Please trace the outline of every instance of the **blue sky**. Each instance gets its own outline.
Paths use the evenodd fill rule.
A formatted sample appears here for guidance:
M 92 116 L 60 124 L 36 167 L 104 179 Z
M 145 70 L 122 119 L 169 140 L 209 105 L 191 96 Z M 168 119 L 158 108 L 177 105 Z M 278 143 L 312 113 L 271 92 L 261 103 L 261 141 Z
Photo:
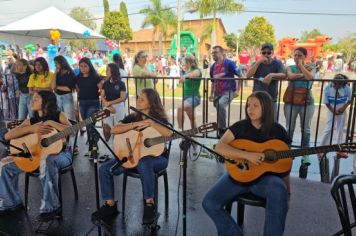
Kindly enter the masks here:
M 272 11 L 295 12 L 324 13 L 348 13 L 354 15 L 348 16 L 302 15 L 284 14 L 260 13 L 246 12 L 229 16 L 220 15 L 228 32 L 236 32 L 240 29 L 243 29 L 251 18 L 263 15 L 274 25 L 277 39 L 288 36 L 300 37 L 301 31 L 317 28 L 322 32 L 332 37 L 336 41 L 341 37 L 351 32 L 356 32 L 356 0 L 255 0 L 245 0 L 241 2 L 245 5 L 247 10 L 256 11 Z M 85 7 L 96 17 L 100 18 L 103 14 L 102 0 L 0 0 L 0 25 L 6 25 L 6 24 L 29 15 L 47 7 L 53 5 L 69 14 L 70 9 L 75 6 L 80 6 Z M 136 13 L 143 7 L 149 3 L 149 0 L 129 0 L 124 2 L 126 2 L 129 13 Z M 144 17 L 141 15 L 131 15 L 130 18 L 131 27 L 135 30 L 139 30 Z M 120 0 L 109 0 L 111 9 L 118 9 Z M 167 0 L 162 0 L 165 5 L 172 7 L 177 6 L 177 1 Z M 184 13 L 183 19 L 192 19 L 199 18 L 197 14 Z M 97 20 L 97 24 L 101 25 L 101 20 Z M 182 0 L 183 4 L 186 1 Z

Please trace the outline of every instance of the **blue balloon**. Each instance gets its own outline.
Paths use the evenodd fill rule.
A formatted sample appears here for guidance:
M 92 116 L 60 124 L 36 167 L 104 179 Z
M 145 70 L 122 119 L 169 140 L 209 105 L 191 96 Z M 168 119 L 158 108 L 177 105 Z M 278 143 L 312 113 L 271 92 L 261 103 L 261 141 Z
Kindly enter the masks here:
M 90 37 L 90 33 L 89 30 L 85 30 L 83 33 L 83 37 L 85 38 L 89 38 Z
M 111 53 L 112 55 L 117 54 L 119 54 L 120 56 L 121 52 L 121 51 L 117 49 L 115 49 L 111 51 Z

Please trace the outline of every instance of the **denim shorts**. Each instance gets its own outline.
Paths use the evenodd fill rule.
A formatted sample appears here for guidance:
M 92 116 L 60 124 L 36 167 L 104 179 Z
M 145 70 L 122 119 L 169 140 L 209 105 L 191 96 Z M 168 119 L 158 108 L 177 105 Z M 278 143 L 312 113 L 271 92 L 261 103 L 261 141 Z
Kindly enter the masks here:
M 197 107 L 199 104 L 200 106 L 201 98 L 200 96 L 186 96 L 183 98 L 184 102 L 185 102 L 189 103 L 193 108 Z

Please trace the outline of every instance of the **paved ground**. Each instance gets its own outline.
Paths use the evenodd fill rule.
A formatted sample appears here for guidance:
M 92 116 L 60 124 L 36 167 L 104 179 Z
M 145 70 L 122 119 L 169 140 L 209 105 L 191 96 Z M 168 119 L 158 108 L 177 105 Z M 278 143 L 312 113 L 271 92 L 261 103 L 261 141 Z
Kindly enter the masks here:
M 330 185 L 308 180 L 302 180 L 292 177 L 292 198 L 288 215 L 285 235 L 292 236 L 301 236 L 330 235 L 338 230 L 340 226 L 339 220 L 335 206 L 330 194 Z M 72 186 L 68 175 L 63 175 L 64 206 L 63 204 L 64 218 L 58 227 L 53 227 L 50 235 L 85 235 L 91 226 L 90 215 L 95 209 L 95 192 L 93 163 L 81 155 L 74 159 L 74 164 L 79 190 L 79 200 L 75 202 Z M 224 166 L 208 159 L 201 158 L 194 162 L 189 160 L 188 167 L 188 212 L 187 219 L 188 235 L 216 235 L 215 227 L 202 209 L 201 202 L 204 195 L 208 189 L 224 171 Z M 177 224 L 178 210 L 178 204 L 179 151 L 176 141 L 173 147 L 169 165 L 169 211 L 165 213 L 163 199 L 164 195 L 162 179 L 159 184 L 159 210 L 162 214 L 159 220 L 161 227 L 158 235 L 174 235 Z M 125 215 L 120 214 L 114 222 L 114 235 L 144 235 L 145 229 L 141 226 L 142 210 L 142 193 L 140 181 L 136 179 L 129 179 L 128 183 L 126 211 Z M 30 201 L 30 208 L 27 214 L 23 212 L 0 218 L 0 235 L 33 235 L 37 223 L 35 219 L 39 209 L 41 191 L 38 180 L 31 178 L 29 197 Z M 245 235 L 263 235 L 264 209 L 255 207 L 247 207 L 245 218 Z M 122 177 L 116 177 L 116 197 L 121 200 Z M 85 150 L 85 137 L 81 137 L 79 141 L 82 154 Z M 178 224 L 178 235 L 182 235 L 181 220 Z M 23 182 L 24 177 L 20 177 L 20 189 L 24 189 Z M 96 230 L 89 235 L 98 235 Z M 105 149 L 101 147 L 101 153 L 105 153 Z M 233 215 L 237 215 L 234 208 Z M 119 201 L 120 209 L 122 203 Z M 293 169 L 297 169 L 297 164 Z

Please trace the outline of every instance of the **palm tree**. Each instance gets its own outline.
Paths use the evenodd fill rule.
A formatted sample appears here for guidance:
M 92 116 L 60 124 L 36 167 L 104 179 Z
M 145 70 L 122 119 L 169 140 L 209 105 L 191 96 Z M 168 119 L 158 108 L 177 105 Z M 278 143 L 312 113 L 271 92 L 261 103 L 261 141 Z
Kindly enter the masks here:
M 159 35 L 159 55 L 162 55 L 162 40 L 168 36 L 170 26 L 175 28 L 177 24 L 177 18 L 174 12 L 171 8 L 166 6 L 162 6 L 161 0 L 150 0 L 152 6 L 148 6 L 139 12 L 146 15 L 144 20 L 142 24 L 142 28 L 149 26 L 153 26 L 153 30 L 152 45 L 154 47 L 156 33 Z
M 236 13 L 241 12 L 244 10 L 244 6 L 240 3 L 235 2 L 235 0 L 190 0 L 186 3 L 185 7 L 188 12 L 192 13 L 197 12 L 200 14 L 200 18 L 203 18 L 208 16 L 213 15 L 213 22 L 212 26 L 206 29 L 208 32 L 211 31 L 211 45 L 216 45 L 216 17 L 218 13 L 223 14 L 232 14 Z

